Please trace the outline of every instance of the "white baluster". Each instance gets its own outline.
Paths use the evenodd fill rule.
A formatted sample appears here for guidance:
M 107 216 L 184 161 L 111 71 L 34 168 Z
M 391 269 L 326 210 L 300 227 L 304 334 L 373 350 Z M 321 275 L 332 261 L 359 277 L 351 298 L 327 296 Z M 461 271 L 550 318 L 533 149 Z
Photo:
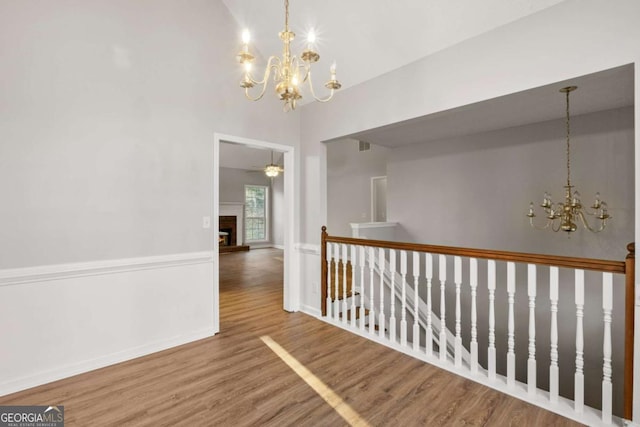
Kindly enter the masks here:
M 366 260 L 365 255 L 366 257 L 365 247 L 359 245 L 359 256 L 360 278 L 360 296 L 359 319 L 359 326 L 360 330 L 364 331 L 365 327 L 365 289 L 365 280 L 364 275 Z
M 470 368 L 473 373 L 477 373 L 478 369 L 478 354 L 477 331 L 477 305 L 476 301 L 477 297 L 477 286 L 478 282 L 477 269 L 477 259 L 473 258 L 470 258 L 470 271 L 471 303 L 471 331 L 470 354 L 471 359 L 470 364 Z
M 342 311 L 343 315 L 342 319 L 344 323 L 348 323 L 349 312 L 348 314 L 347 293 L 347 264 L 349 259 L 348 256 L 348 248 L 346 244 L 342 244 L 342 264 L 343 269 L 342 294 Z M 350 315 L 353 316 L 353 313 Z
M 378 326 L 379 328 L 379 333 L 380 337 L 385 337 L 385 328 L 386 326 L 384 308 L 384 280 L 385 258 L 385 251 L 383 248 L 379 248 L 379 258 L 380 280 L 380 299 L 379 322 Z
M 333 304 L 334 302 L 334 319 L 339 320 L 340 315 L 339 284 L 340 272 L 339 268 L 340 256 L 340 245 L 334 242 L 334 250 L 335 272 L 334 297 Z
M 355 290 L 356 280 L 356 269 L 357 251 L 355 245 L 351 245 L 351 291 L 351 311 L 351 326 L 355 328 L 357 325 L 357 316 L 355 300 L 356 300 L 356 294 Z
M 603 354 L 603 370 L 602 393 L 602 419 L 605 424 L 611 424 L 612 420 L 612 367 L 611 363 L 612 353 L 611 333 L 612 317 L 613 296 L 612 287 L 612 273 L 603 273 L 603 309 L 604 331 Z
M 406 283 L 407 267 L 407 251 L 401 251 L 401 264 L 402 290 L 402 308 L 400 328 L 401 336 L 401 345 L 406 347 L 407 341 L 407 332 L 406 309 L 406 289 L 407 281 Z
M 326 283 L 327 288 L 326 307 L 326 314 L 327 318 L 332 318 L 332 308 L 333 302 L 331 298 L 331 276 L 332 268 L 331 264 L 332 256 L 332 244 L 327 242 L 326 247 L 327 274 L 327 285 Z
M 440 306 L 441 316 L 440 320 L 439 349 L 439 357 L 441 361 L 445 361 L 447 352 L 447 337 L 446 333 L 447 329 L 446 324 L 445 292 L 446 274 L 446 257 L 443 255 L 439 255 L 439 276 L 441 293 L 440 294 Z
M 551 313 L 550 350 L 550 369 L 549 373 L 550 377 L 549 381 L 550 395 L 550 401 L 555 404 L 558 400 L 559 382 L 558 353 L 558 330 L 557 323 L 558 301 L 558 267 L 550 267 L 550 289 Z
M 583 325 L 584 309 L 584 270 L 575 270 L 575 293 L 576 315 L 576 371 L 574 377 L 574 410 L 578 413 L 583 413 L 584 405 L 584 375 L 583 371 L 584 365 L 584 360 L 583 356 L 584 348 Z
M 516 288 L 515 279 L 515 264 L 512 262 L 507 262 L 507 282 L 508 304 L 508 341 L 507 364 L 507 385 L 511 388 L 515 386 L 515 364 L 516 360 L 515 353 L 515 325 L 514 314 L 515 292 Z
M 488 358 L 488 375 L 489 379 L 494 380 L 496 379 L 496 359 L 495 336 L 495 300 L 496 278 L 496 264 L 494 260 L 488 260 L 487 267 L 488 265 L 488 281 L 489 303 L 489 335 Z
M 418 321 L 419 319 L 419 289 L 420 261 L 419 252 L 413 252 L 413 265 L 414 287 L 414 313 L 413 336 L 413 347 L 414 351 L 418 351 L 420 346 L 420 330 Z
M 375 322 L 376 318 L 375 313 L 374 283 L 374 276 L 375 256 L 375 252 L 373 247 L 369 247 L 369 254 L 370 280 L 370 309 L 368 319 L 369 331 L 370 335 L 375 333 Z
M 460 295 L 462 279 L 462 262 L 461 258 L 456 256 L 454 259 L 454 280 L 456 288 L 456 303 L 455 338 L 455 367 L 462 367 L 462 349 L 461 326 L 461 308 Z
M 535 343 L 536 330 L 535 321 L 535 302 L 537 291 L 537 277 L 536 266 L 533 264 L 528 264 L 528 288 L 529 310 L 529 343 L 528 348 L 529 354 L 527 364 L 527 375 L 528 395 L 533 396 L 536 394 L 537 384 L 536 348 Z
M 431 254 L 427 253 L 425 256 L 425 273 L 427 281 L 427 317 L 426 332 L 425 351 L 428 356 L 433 356 L 433 340 L 432 317 L 432 293 L 431 295 L 432 288 L 433 266 L 433 260 Z
M 390 262 L 389 260 L 390 266 L 391 283 L 390 292 L 390 306 L 389 329 L 389 340 L 393 343 L 397 343 L 396 326 L 395 308 L 396 290 L 395 282 L 396 268 L 396 252 L 394 249 L 390 249 Z

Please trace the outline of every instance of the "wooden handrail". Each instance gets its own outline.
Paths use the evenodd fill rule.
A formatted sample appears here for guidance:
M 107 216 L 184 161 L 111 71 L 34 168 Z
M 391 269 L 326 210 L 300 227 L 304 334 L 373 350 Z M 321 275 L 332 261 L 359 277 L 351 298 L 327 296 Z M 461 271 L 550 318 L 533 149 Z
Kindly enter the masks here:
M 549 255 L 502 251 L 483 249 L 462 248 L 456 247 L 375 240 L 331 236 L 327 234 L 323 242 L 327 242 L 383 248 L 431 253 L 483 259 L 487 259 L 563 267 L 625 274 L 626 263 L 622 261 L 617 261 Z
M 634 329 L 635 305 L 635 242 L 627 245 L 628 254 L 625 261 L 618 261 L 550 255 L 455 247 L 410 243 L 331 236 L 327 232 L 326 226 L 323 226 L 321 240 L 321 273 L 322 315 L 326 316 L 327 282 L 328 278 L 326 254 L 326 246 L 328 242 L 399 250 L 403 250 L 473 258 L 515 262 L 569 268 L 624 274 L 625 278 L 625 318 L 624 397 L 624 419 L 632 420 L 633 390 Z

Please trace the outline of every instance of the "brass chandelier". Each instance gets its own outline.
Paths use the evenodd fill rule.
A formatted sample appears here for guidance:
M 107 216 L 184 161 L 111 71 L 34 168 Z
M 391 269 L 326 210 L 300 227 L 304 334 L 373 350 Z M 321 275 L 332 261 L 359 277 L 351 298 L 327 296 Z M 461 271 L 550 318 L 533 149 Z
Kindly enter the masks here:
M 284 172 L 284 169 L 278 165 L 274 163 L 273 158 L 273 151 L 271 151 L 271 160 L 270 164 L 266 165 L 264 169 L 265 175 L 270 178 L 272 178 L 276 177 L 282 172 Z
M 602 231 L 606 225 L 606 220 L 611 217 L 607 212 L 607 204 L 600 199 L 600 194 L 596 193 L 594 202 L 590 209 L 585 207 L 581 204 L 579 192 L 574 190 L 570 177 L 570 129 L 569 96 L 570 92 L 576 90 L 578 86 L 568 86 L 559 90 L 566 95 L 566 152 L 567 182 L 565 186 L 565 193 L 564 202 L 553 203 L 550 193 L 545 192 L 540 206 L 543 208 L 547 223 L 543 226 L 537 226 L 534 222 L 535 215 L 533 202 L 530 203 L 528 214 L 530 225 L 535 228 L 540 229 L 550 228 L 555 232 L 562 230 L 568 233 L 577 231 L 577 222 L 580 222 L 588 230 L 595 233 Z M 596 217 L 596 226 L 591 226 L 588 221 L 586 215 Z
M 289 1 L 285 0 L 285 29 L 278 34 L 283 43 L 283 50 L 282 57 L 269 56 L 262 80 L 255 80 L 251 73 L 252 65 L 255 58 L 249 51 L 250 34 L 248 30 L 244 30 L 242 36 L 243 47 L 236 59 L 244 66 L 244 76 L 239 85 L 245 90 L 245 95 L 249 100 L 256 101 L 260 100 L 264 94 L 272 71 L 275 85 L 275 90 L 280 100 L 284 101 L 284 111 L 294 110 L 298 100 L 302 98 L 299 85 L 307 83 L 314 99 L 321 102 L 327 102 L 333 97 L 334 91 L 340 89 L 341 85 L 336 78 L 336 66 L 335 61 L 330 68 L 330 79 L 324 85 L 331 91 L 326 98 L 320 98 L 315 94 L 311 78 L 311 65 L 319 60 L 319 54 L 314 51 L 315 35 L 312 30 L 309 34 L 307 47 L 302 53 L 300 58 L 291 55 L 290 45 L 296 34 L 289 30 Z M 250 90 L 255 86 L 262 87 L 255 97 L 251 97 Z

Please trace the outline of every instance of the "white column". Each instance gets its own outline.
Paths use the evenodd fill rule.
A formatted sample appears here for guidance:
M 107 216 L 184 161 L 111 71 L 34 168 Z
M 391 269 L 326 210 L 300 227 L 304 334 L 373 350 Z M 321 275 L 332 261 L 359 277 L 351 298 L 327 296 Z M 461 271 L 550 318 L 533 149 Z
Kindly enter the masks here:
M 508 340 L 507 363 L 507 386 L 511 388 L 515 387 L 515 366 L 516 362 L 515 349 L 515 328 L 514 309 L 516 285 L 515 280 L 516 275 L 515 274 L 516 271 L 514 262 L 507 262 L 507 282 L 508 304 Z
M 342 321 L 347 324 L 349 316 L 353 316 L 356 314 L 348 312 L 347 293 L 347 281 L 348 277 L 347 272 L 348 271 L 347 264 L 349 259 L 348 256 L 348 248 L 346 244 L 342 244 L 342 265 L 343 269 L 342 294 Z
M 473 373 L 478 373 L 478 354 L 477 331 L 477 283 L 478 285 L 477 259 L 471 257 L 470 262 L 470 272 L 471 304 L 471 332 L 470 355 L 471 359 L 470 364 L 470 368 Z
M 366 261 L 366 254 L 364 245 L 358 248 L 359 256 L 359 262 L 358 262 L 360 269 L 360 296 L 359 319 L 359 326 L 360 330 L 364 331 L 365 327 L 365 318 L 366 314 L 365 307 L 365 284 L 364 273 Z
M 394 249 L 390 249 L 390 273 L 391 277 L 390 296 L 390 307 L 389 330 L 389 338 L 391 342 L 396 343 L 397 341 L 396 327 L 395 306 L 396 287 L 395 286 L 396 264 L 396 252 Z
M 385 323 L 384 300 L 384 282 L 385 258 L 385 252 L 384 248 L 379 248 L 379 257 L 378 261 L 380 273 L 380 288 L 379 321 L 378 325 L 380 338 L 385 336 L 386 321 Z M 393 295 L 390 296 L 393 298 Z
M 583 413 L 584 405 L 584 372 L 583 374 L 584 362 L 583 354 L 584 348 L 583 326 L 584 308 L 584 270 L 575 270 L 575 293 L 576 315 L 576 371 L 574 375 L 574 410 L 578 413 Z
M 420 257 L 418 252 L 413 252 L 413 265 L 414 287 L 414 313 L 413 336 L 413 347 L 414 351 L 418 351 L 420 346 L 420 339 L 419 316 L 419 290 L 420 262 Z
M 356 277 L 357 253 L 357 249 L 355 245 L 351 245 L 350 257 L 351 263 L 351 285 L 351 307 L 350 311 L 351 315 L 351 323 L 350 323 L 353 328 L 357 327 L 357 321 L 356 302 L 355 304 L 356 296 L 355 288 L 356 286 Z
M 612 380 L 611 382 L 612 370 L 611 360 L 612 354 L 611 333 L 613 297 L 612 286 L 612 273 L 603 273 L 603 311 L 604 329 L 603 352 L 603 369 L 602 392 L 602 419 L 604 423 L 611 424 L 612 420 Z
M 368 320 L 369 330 L 370 335 L 375 333 L 375 322 L 376 318 L 375 314 L 374 281 L 375 254 L 374 247 L 369 247 L 369 254 L 370 282 L 370 290 L 369 294 L 370 304 Z
M 496 278 L 496 264 L 494 260 L 488 260 L 487 264 L 488 268 L 488 281 L 489 303 L 489 335 L 488 358 L 488 375 L 489 379 L 494 380 L 496 379 L 496 359 L 495 336 L 495 300 Z
M 402 303 L 401 324 L 400 322 L 401 343 L 402 347 L 407 345 L 407 332 L 406 309 L 406 289 L 407 281 L 406 283 L 407 267 L 407 251 L 401 251 L 401 264 L 402 290 L 402 297 L 401 301 Z
M 535 340 L 536 335 L 535 314 L 537 283 L 537 275 L 536 266 L 533 264 L 528 264 L 528 288 L 529 310 L 529 335 L 528 348 L 529 354 L 527 364 L 527 378 L 528 394 L 533 397 L 536 393 L 537 385 L 536 347 Z
M 433 266 L 433 259 L 431 254 L 427 253 L 425 256 L 425 274 L 427 282 L 427 319 L 425 341 L 426 346 L 425 351 L 428 356 L 433 356 L 433 340 L 432 317 L 432 293 L 431 295 L 432 288 Z
M 327 284 L 326 311 L 327 311 L 326 316 L 328 318 L 332 318 L 332 308 L 333 302 L 331 298 L 331 276 L 332 268 L 331 264 L 332 256 L 332 244 L 327 242 L 326 247 L 327 274 Z
M 551 317 L 550 346 L 550 369 L 549 373 L 550 377 L 549 382 L 550 392 L 550 401 L 555 404 L 558 400 L 559 382 L 558 353 L 558 330 L 557 323 L 558 301 L 558 267 L 550 267 L 550 285 Z
M 334 319 L 339 320 L 340 316 L 339 282 L 340 274 L 339 266 L 340 256 L 340 247 L 338 243 L 334 243 L 334 250 L 335 272 L 334 295 L 333 305 L 334 303 Z
M 445 297 L 446 269 L 446 257 L 443 255 L 439 255 L 439 265 L 440 295 L 440 308 L 441 316 L 440 321 L 439 348 L 439 357 L 441 361 L 445 361 L 447 352 L 446 318 Z
M 460 257 L 456 256 L 454 259 L 454 279 L 456 296 L 455 327 L 455 338 L 454 345 L 455 367 L 462 367 L 462 350 L 461 327 L 461 308 L 460 295 L 462 279 L 462 261 Z

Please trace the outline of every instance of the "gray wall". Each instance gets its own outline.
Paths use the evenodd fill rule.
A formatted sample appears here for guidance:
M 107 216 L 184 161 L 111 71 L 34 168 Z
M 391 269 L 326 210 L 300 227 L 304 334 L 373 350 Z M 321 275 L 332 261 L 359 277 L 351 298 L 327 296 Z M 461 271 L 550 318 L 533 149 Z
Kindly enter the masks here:
M 530 200 L 539 205 L 544 190 L 550 191 L 556 201 L 560 200 L 566 179 L 566 164 L 564 138 L 564 120 L 558 120 L 425 144 L 419 144 L 395 149 L 390 152 L 388 167 L 388 204 L 389 220 L 402 224 L 399 239 L 424 243 L 622 260 L 626 254 L 626 244 L 634 240 L 634 145 L 633 108 L 624 108 L 572 118 L 572 180 L 580 192 L 585 203 L 591 203 L 597 190 L 607 202 L 613 218 L 605 231 L 599 234 L 580 231 L 567 238 L 566 233 L 536 231 L 529 227 L 526 215 Z
M 359 141 L 351 139 L 346 139 L 327 144 L 327 192 L 328 196 L 327 227 L 330 234 L 338 236 L 351 236 L 351 231 L 349 223 L 371 222 L 371 177 L 387 175 L 387 157 L 389 152 L 388 148 L 371 144 L 369 151 L 359 152 Z
M 220 202 L 227 202 L 244 203 L 244 185 L 260 185 L 270 187 L 271 183 L 269 178 L 261 171 L 251 171 L 242 169 L 228 168 L 220 167 L 220 191 L 219 198 Z
M 213 250 L 212 231 L 202 229 L 202 216 L 212 214 L 213 174 L 213 136 L 215 132 L 297 146 L 299 137 L 299 113 L 282 114 L 280 102 L 270 96 L 258 103 L 247 102 L 237 84 L 240 74 L 234 55 L 239 46 L 237 25 L 222 2 L 161 0 L 99 0 L 88 2 L 62 0 L 54 2 L 3 2 L 0 11 L 0 65 L 2 80 L 0 115 L 0 268 L 4 268 Z

